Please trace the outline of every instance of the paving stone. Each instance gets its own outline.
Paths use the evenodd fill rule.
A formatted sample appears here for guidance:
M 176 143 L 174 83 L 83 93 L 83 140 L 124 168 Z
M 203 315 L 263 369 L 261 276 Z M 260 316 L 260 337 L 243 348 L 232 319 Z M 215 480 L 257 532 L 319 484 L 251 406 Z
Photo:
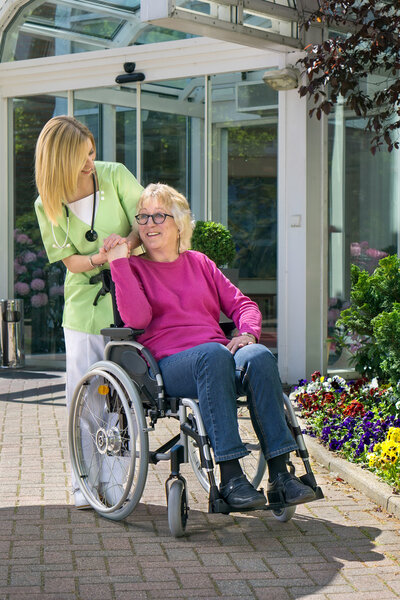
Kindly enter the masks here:
M 133 513 L 121 523 L 99 517 L 94 511 L 76 511 L 70 491 L 70 469 L 68 461 L 66 408 L 62 391 L 63 373 L 49 373 L 47 379 L 19 378 L 17 371 L 13 378 L 0 374 L 0 600 L 164 600 L 169 598 L 188 600 L 241 600 L 309 600 L 382 600 L 400 598 L 400 521 L 384 511 L 362 493 L 341 482 L 313 461 L 316 478 L 324 490 L 326 499 L 298 507 L 292 520 L 287 523 L 278 522 L 270 512 L 208 516 L 206 495 L 188 465 L 181 470 L 188 481 L 191 509 L 185 538 L 173 539 L 169 533 L 164 483 L 169 474 L 169 466 L 165 463 L 151 467 L 143 497 Z M 177 430 L 176 423 L 166 419 L 158 421 L 151 446 L 155 449 Z

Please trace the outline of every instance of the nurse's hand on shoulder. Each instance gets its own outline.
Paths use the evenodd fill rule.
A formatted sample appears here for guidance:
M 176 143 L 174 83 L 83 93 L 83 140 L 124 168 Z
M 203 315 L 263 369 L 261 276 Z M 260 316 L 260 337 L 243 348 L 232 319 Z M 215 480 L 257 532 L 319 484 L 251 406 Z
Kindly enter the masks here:
M 129 257 L 130 254 L 127 243 L 122 243 L 110 248 L 106 253 L 108 262 L 110 263 L 114 260 L 121 258 L 125 258 Z

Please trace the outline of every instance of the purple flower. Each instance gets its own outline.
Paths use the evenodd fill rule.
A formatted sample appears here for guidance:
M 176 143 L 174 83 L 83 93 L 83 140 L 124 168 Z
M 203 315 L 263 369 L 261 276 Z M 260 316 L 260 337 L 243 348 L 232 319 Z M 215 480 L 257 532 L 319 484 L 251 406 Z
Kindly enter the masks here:
M 31 303 L 33 307 L 38 308 L 47 305 L 48 301 L 48 297 L 46 293 L 40 293 L 33 295 L 31 299 Z
M 16 241 L 21 244 L 25 244 L 32 243 L 32 240 L 25 234 L 21 233 L 16 235 Z
M 338 440 L 334 438 L 330 441 L 329 445 L 329 449 L 332 450 L 338 450 L 340 445 Z
M 16 260 L 14 262 L 14 271 L 16 275 L 20 275 L 26 273 L 27 271 L 27 270 L 26 266 L 22 265 Z
M 40 291 L 44 289 L 45 285 L 45 283 L 43 279 L 36 278 L 32 280 L 31 285 L 31 289 L 36 291 Z
M 62 296 L 64 292 L 64 286 L 62 285 L 55 285 L 51 287 L 49 291 L 50 296 L 58 296 L 56 295 Z
M 44 276 L 44 271 L 42 269 L 38 268 L 39 269 L 35 269 L 32 273 L 32 277 L 34 278 L 38 277 L 39 278 L 43 278 Z
M 17 282 L 15 285 L 15 291 L 18 295 L 23 296 L 25 296 L 29 294 L 30 292 L 30 288 L 28 284 L 23 282 Z
M 30 263 L 36 260 L 36 254 L 30 251 L 26 251 L 23 255 L 23 262 L 26 264 Z

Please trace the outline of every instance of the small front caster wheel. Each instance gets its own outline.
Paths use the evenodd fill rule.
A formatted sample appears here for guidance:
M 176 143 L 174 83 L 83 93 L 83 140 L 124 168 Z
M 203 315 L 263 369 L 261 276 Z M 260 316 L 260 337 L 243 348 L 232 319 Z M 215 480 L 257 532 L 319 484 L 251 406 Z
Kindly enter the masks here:
M 294 515 L 296 510 L 296 506 L 286 506 L 279 510 L 273 510 L 272 512 L 274 516 L 278 521 L 283 522 L 287 522 L 292 519 Z
M 185 532 L 188 515 L 188 506 L 185 486 L 182 480 L 176 478 L 170 485 L 168 496 L 168 523 L 171 534 L 175 537 L 182 537 Z

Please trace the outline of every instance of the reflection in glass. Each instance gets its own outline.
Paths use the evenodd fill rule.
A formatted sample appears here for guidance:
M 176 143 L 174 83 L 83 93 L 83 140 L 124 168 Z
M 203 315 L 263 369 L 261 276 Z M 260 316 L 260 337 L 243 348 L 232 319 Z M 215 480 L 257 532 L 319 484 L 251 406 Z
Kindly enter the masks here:
M 239 276 L 243 279 L 256 278 L 260 279 L 276 277 L 277 205 L 277 185 L 276 170 L 277 148 L 277 125 L 262 126 L 230 128 L 228 132 L 228 150 L 229 154 L 228 171 L 229 225 L 239 249 L 235 263 L 239 270 Z
M 13 102 L 14 148 L 14 205 L 15 209 L 14 224 L 14 288 L 16 297 L 24 299 L 25 325 L 25 354 L 64 353 L 62 326 L 64 266 L 61 262 L 50 265 L 44 250 L 34 209 L 34 201 L 37 195 L 33 174 L 34 156 L 36 141 L 41 129 L 50 118 L 59 114 L 66 114 L 67 110 L 66 98 L 47 96 L 38 96 L 31 98 L 15 98 Z
M 87 126 L 92 133 L 94 137 L 96 145 L 96 155 L 98 160 L 101 160 L 103 153 L 103 142 L 101 134 L 102 112 L 101 114 L 102 107 L 98 102 L 94 101 L 80 99 L 77 95 L 74 101 L 74 117 Z M 93 97 L 95 97 L 95 93 L 93 93 Z
M 116 109 L 116 161 L 125 165 L 132 173 L 136 174 L 136 109 L 118 106 Z
M 203 201 L 204 179 L 204 156 L 203 141 L 204 119 L 204 78 L 189 79 L 175 80 L 143 85 L 141 97 L 142 115 L 142 141 L 143 185 L 159 181 L 167 183 L 177 189 L 187 197 L 197 218 L 201 218 L 200 206 Z
M 343 106 L 339 105 L 329 124 L 329 140 L 328 153 L 330 178 L 329 199 L 329 271 L 328 330 L 328 355 L 330 369 L 347 368 L 347 362 L 332 338 L 335 334 L 335 324 L 342 310 L 348 306 L 350 298 L 350 269 L 352 263 L 371 274 L 378 265 L 379 260 L 385 256 L 398 252 L 398 158 L 396 153 L 378 152 L 374 157 L 369 149 L 372 135 L 365 132 L 365 119 L 349 117 L 345 114 Z
M 46 2 L 32 11 L 26 21 L 26 27 L 30 24 L 49 28 L 75 32 L 94 36 L 107 39 L 112 39 L 125 22 L 120 18 L 108 16 L 106 20 L 103 15 L 80 8 L 78 3 L 75 8 L 60 3 Z
M 82 3 L 78 0 L 60 0 L 29 3 L 23 12 L 17 15 L 7 28 L 3 36 L 0 48 L 1 62 L 77 53 L 114 47 L 155 43 L 195 37 L 194 35 L 154 26 L 140 22 L 140 2 L 135 0 L 92 2 Z
M 212 202 L 213 218 L 228 226 L 233 235 L 237 250 L 237 255 L 233 266 L 239 270 L 239 288 L 258 303 L 263 316 L 261 342 L 276 352 L 277 344 L 276 299 L 277 295 L 276 278 L 277 244 L 277 116 L 278 94 L 262 82 L 262 72 L 217 75 L 212 77 L 213 169 L 213 195 Z

